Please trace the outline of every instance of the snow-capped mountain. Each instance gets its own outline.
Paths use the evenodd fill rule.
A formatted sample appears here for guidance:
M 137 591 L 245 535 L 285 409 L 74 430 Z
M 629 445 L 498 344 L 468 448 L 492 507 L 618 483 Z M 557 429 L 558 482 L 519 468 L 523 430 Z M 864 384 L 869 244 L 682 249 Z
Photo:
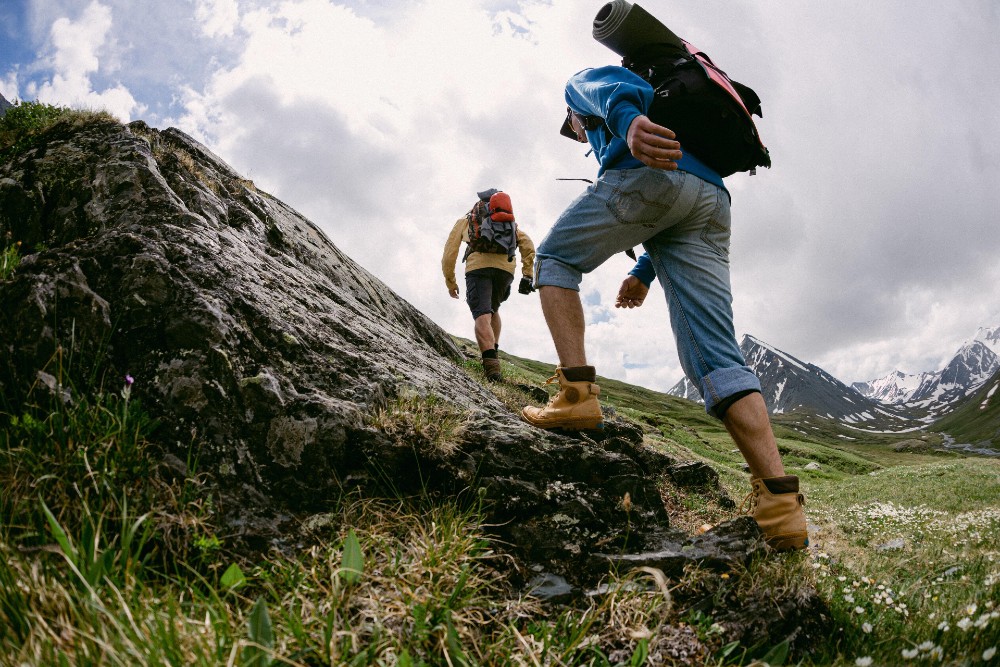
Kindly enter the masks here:
M 966 342 L 944 368 L 938 371 L 909 375 L 895 371 L 884 377 L 868 382 L 856 382 L 851 386 L 866 397 L 912 410 L 927 412 L 931 417 L 945 414 L 960 400 L 974 393 L 1000 369 L 1000 327 L 980 327 L 971 341 Z
M 764 397 L 772 415 L 800 411 L 823 416 L 863 428 L 882 430 L 900 430 L 935 421 L 964 404 L 986 384 L 1000 374 L 1000 327 L 981 327 L 971 341 L 965 343 L 942 370 L 911 375 L 895 371 L 881 378 L 867 382 L 856 382 L 848 386 L 819 367 L 800 360 L 750 335 L 745 335 L 741 343 L 741 350 L 748 364 L 760 378 Z M 694 386 L 684 379 L 673 387 L 668 393 L 700 402 L 701 398 Z
M 996 327 L 980 327 L 976 335 L 973 340 L 981 342 L 1000 357 L 1000 326 Z
M 900 429 L 911 425 L 905 414 L 864 395 L 840 381 L 819 367 L 800 360 L 750 335 L 745 335 L 741 343 L 741 349 L 748 366 L 753 369 L 760 379 L 764 398 L 772 415 L 798 411 L 808 412 L 840 421 L 875 428 Z M 670 390 L 670 394 L 696 400 L 700 398 L 694 387 L 685 379 Z
M 906 374 L 899 371 L 894 371 L 883 377 L 867 382 L 855 382 L 850 386 L 866 397 L 890 404 L 899 404 L 905 402 L 927 381 L 928 377 L 937 373 Z

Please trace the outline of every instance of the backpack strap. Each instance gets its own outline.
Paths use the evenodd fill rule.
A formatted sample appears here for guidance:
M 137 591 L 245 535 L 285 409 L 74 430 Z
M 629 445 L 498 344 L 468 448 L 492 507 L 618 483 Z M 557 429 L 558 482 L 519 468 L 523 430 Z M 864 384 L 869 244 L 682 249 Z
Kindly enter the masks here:
M 469 255 L 473 252 L 472 245 L 472 241 L 479 233 L 480 222 L 479 215 L 479 211 L 484 204 L 484 201 L 478 201 L 466 215 L 468 226 L 469 241 L 461 261 L 465 263 Z

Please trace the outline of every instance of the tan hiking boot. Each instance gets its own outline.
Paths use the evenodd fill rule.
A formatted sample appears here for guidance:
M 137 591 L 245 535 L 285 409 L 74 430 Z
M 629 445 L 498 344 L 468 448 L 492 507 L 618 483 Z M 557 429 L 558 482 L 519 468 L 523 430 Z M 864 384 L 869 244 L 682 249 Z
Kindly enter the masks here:
M 592 429 L 603 425 L 603 416 L 598 399 L 600 392 L 599 386 L 591 380 L 570 381 L 566 377 L 566 370 L 577 371 L 578 369 L 557 368 L 555 375 L 547 380 L 546 385 L 558 380 L 560 388 L 544 408 L 529 406 L 522 408 L 523 418 L 531 424 L 544 429 L 561 428 L 571 430 Z M 589 377 L 595 377 L 592 367 L 579 367 L 583 369 L 590 368 Z
M 777 550 L 789 550 L 805 548 L 808 544 L 807 524 L 803 509 L 805 497 L 799 491 L 799 485 L 797 476 L 787 475 L 783 477 L 751 478 L 752 489 L 740 509 L 749 501 L 750 505 L 746 510 L 758 524 L 763 532 L 768 545 Z
M 483 358 L 482 363 L 483 369 L 487 380 L 495 382 L 499 382 L 502 381 L 501 365 L 499 358 Z

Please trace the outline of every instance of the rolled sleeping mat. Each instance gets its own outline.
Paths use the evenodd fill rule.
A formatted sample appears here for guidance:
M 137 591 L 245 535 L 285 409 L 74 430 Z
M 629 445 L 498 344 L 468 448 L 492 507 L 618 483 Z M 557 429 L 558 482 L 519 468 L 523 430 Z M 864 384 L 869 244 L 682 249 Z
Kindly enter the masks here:
M 629 56 L 634 57 L 646 47 L 653 45 L 668 45 L 683 51 L 684 47 L 680 38 L 658 20 L 637 4 L 622 0 L 613 0 L 604 5 L 598 12 L 593 23 L 593 38 L 622 57 Z

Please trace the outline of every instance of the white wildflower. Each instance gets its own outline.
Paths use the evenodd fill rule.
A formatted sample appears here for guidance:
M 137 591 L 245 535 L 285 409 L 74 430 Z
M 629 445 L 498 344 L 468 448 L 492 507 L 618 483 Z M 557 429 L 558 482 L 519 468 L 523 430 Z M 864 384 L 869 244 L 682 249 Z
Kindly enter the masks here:
M 918 646 L 919 651 L 927 652 L 934 648 L 935 644 L 931 641 L 925 641 Z
M 914 648 L 915 649 L 902 649 L 901 654 L 904 659 L 911 659 L 915 658 L 918 654 L 918 650 Z
M 869 656 L 863 656 L 865 657 L 860 657 L 855 660 L 855 665 L 858 667 L 870 667 L 873 663 L 873 659 Z
M 989 661 L 995 656 L 997 651 L 997 646 L 992 647 L 987 649 L 983 652 L 982 657 L 983 661 Z
M 856 606 L 854 610 L 855 614 L 863 614 L 865 611 L 865 609 L 859 606 Z
M 863 632 L 867 634 L 871 633 L 873 629 L 873 627 L 870 623 L 867 622 L 863 623 L 862 628 Z
M 965 632 L 972 626 L 972 621 L 970 618 L 966 617 L 958 621 L 956 625 Z

